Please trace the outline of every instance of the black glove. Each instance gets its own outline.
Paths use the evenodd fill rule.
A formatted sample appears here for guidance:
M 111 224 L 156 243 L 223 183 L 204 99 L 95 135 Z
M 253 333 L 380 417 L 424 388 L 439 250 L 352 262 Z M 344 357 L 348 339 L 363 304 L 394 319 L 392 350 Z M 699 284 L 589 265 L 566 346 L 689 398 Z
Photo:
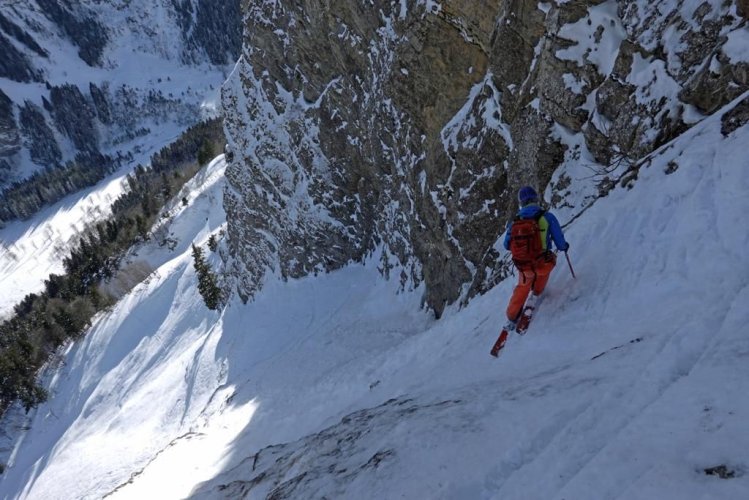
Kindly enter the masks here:
M 566 242 L 566 246 L 564 248 L 560 248 L 561 251 L 566 252 L 569 250 L 570 246 L 569 242 Z

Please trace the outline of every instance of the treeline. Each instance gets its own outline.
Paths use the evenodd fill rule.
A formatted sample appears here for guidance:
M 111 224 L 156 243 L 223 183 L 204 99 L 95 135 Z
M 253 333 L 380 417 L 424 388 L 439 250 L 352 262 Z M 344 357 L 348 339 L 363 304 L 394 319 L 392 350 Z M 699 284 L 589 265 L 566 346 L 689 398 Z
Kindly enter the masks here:
M 94 315 L 112 304 L 113 299 L 102 292 L 99 287 L 102 282 L 113 276 L 126 252 L 135 244 L 148 239 L 150 229 L 162 207 L 224 144 L 222 125 L 218 118 L 191 127 L 177 141 L 166 147 L 152 157 L 150 169 L 139 165 L 126 179 L 129 188 L 113 203 L 110 217 L 91 226 L 81 235 L 78 242 L 63 261 L 65 273 L 61 275 L 50 274 L 41 293 L 27 295 L 22 302 L 15 306 L 13 317 L 0 324 L 0 416 L 14 401 L 19 401 L 27 411 L 45 400 L 48 395 L 35 379 L 39 370 L 60 345 L 81 335 L 90 324 Z
M 221 305 L 224 299 L 222 291 L 218 284 L 218 280 L 215 274 L 211 271 L 210 266 L 205 259 L 202 249 L 193 244 L 192 248 L 193 264 L 197 274 L 198 280 L 198 291 L 203 299 L 208 309 L 213 310 L 217 310 Z M 217 248 L 214 234 L 209 241 L 209 247 L 213 252 Z
M 49 167 L 35 173 L 28 178 L 13 184 L 2 192 L 0 199 L 0 228 L 4 223 L 17 219 L 25 219 L 36 213 L 45 206 L 56 202 L 69 194 L 94 185 L 111 173 L 118 167 L 121 158 L 116 158 L 96 152 L 79 152 L 74 161 L 68 162 L 65 166 L 55 167 Z

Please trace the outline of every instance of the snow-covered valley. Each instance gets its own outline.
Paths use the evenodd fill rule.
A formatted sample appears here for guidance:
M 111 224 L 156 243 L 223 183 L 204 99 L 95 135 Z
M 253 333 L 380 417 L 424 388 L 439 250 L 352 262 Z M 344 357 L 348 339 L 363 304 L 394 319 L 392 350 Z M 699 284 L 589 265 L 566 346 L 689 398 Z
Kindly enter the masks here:
M 611 190 L 565 228 L 577 277 L 576 281 L 561 258 L 527 336 L 511 338 L 500 359 L 489 357 L 513 283 L 508 279 L 462 308 L 450 306 L 439 321 L 422 308 L 423 290 L 401 291 L 396 280 L 385 281 L 378 271 L 378 255 L 331 273 L 285 281 L 271 274 L 254 300 L 245 305 L 235 299 L 220 314 L 206 309 L 198 293 L 189 244 L 202 244 L 226 223 L 221 201 L 224 161 L 221 156 L 188 184 L 191 202 L 185 207 L 174 204 L 169 230 L 179 242 L 172 251 L 154 244 L 137 249 L 132 259 L 144 259 L 155 271 L 108 312 L 98 316 L 86 337 L 68 348 L 45 372 L 52 397 L 27 417 L 15 410 L 5 421 L 0 489 L 1 498 L 377 498 L 630 499 L 681 498 L 739 499 L 749 497 L 749 328 L 749 270 L 744 252 L 749 240 L 742 218 L 749 208 L 749 166 L 745 152 L 749 131 L 746 125 L 722 134 L 722 115 L 747 98 L 746 94 L 650 156 L 629 186 Z M 722 465 L 733 475 L 725 480 L 705 473 L 705 469 Z
M 24 220 L 68 195 L 90 187 L 114 173 L 149 157 L 149 146 L 171 142 L 187 128 L 204 119 L 218 115 L 219 88 L 237 58 L 241 40 L 239 1 L 213 2 L 202 0 L 170 1 L 87 1 L 31 0 L 27 2 L 3 2 L 0 6 L 0 187 L 0 227 L 19 219 Z
M 126 191 L 126 176 L 139 164 L 147 164 L 150 156 L 175 139 L 181 129 L 176 126 L 167 128 L 160 134 L 150 135 L 140 146 L 140 152 L 116 172 L 94 186 L 71 195 L 60 201 L 43 209 L 29 220 L 12 222 L 0 229 L 0 280 L 2 287 L 0 298 L 0 319 L 11 315 L 14 306 L 30 293 L 38 293 L 44 288 L 43 284 L 50 274 L 60 274 L 64 272 L 63 259 L 87 227 L 107 217 L 111 212 L 111 204 Z

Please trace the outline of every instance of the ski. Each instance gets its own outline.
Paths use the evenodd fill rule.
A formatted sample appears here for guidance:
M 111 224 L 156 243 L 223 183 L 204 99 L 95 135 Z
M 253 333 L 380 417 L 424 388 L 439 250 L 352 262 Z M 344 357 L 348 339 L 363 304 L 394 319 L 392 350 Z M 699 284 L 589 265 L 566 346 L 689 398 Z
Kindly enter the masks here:
M 518 320 L 516 328 L 516 332 L 520 335 L 524 335 L 529 327 L 531 321 L 536 308 L 540 304 L 539 296 L 531 295 L 527 300 L 520 318 Z
M 489 353 L 494 357 L 498 357 L 500 352 L 504 347 L 506 343 L 509 334 L 507 328 L 503 328 L 497 340 Z
M 529 326 L 535 310 L 539 303 L 538 296 L 532 295 L 528 300 L 525 305 L 522 313 L 516 324 L 511 322 L 505 325 L 500 333 L 498 338 L 490 352 L 491 356 L 498 357 L 505 345 L 511 331 L 515 331 L 519 335 L 525 335 Z
M 516 332 L 520 335 L 525 335 L 530 324 L 534 310 L 533 307 L 526 306 L 523 311 L 522 315 L 518 321 L 516 328 Z

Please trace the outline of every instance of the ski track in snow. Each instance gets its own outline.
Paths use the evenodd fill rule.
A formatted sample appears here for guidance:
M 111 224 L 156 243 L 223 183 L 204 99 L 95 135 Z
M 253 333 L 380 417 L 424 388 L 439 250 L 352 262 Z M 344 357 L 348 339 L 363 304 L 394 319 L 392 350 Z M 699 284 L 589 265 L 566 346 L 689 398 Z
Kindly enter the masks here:
M 30 432 L 10 432 L 8 468 L 0 478 L 1 498 L 218 498 L 478 498 L 482 499 L 749 498 L 749 400 L 749 331 L 749 270 L 742 252 L 749 242 L 742 218 L 749 207 L 749 167 L 745 154 L 746 126 L 722 138 L 719 112 L 655 155 L 630 191 L 621 187 L 599 201 L 566 230 L 578 279 L 574 282 L 561 256 L 527 336 L 511 337 L 499 361 L 487 355 L 499 329 L 513 282 L 504 282 L 460 311 L 452 306 L 438 322 L 420 308 L 421 292 L 397 293 L 397 284 L 381 280 L 372 261 L 325 275 L 284 282 L 271 277 L 255 301 L 244 306 L 234 301 L 221 314 L 206 310 L 197 294 L 189 244 L 202 244 L 225 223 L 220 209 L 223 165 L 220 156 L 190 184 L 190 204 L 167 207 L 172 216 L 164 230 L 179 239 L 174 251 L 153 244 L 137 250 L 132 259 L 145 259 L 155 272 L 107 313 L 100 315 L 84 340 L 68 348 L 61 365 L 47 374 L 53 397 L 29 416 Z M 734 469 L 740 477 L 724 480 L 704 475 L 703 469 L 721 464 Z M 671 160 L 679 164 L 676 172 L 665 174 Z M 6 424 L 24 425 L 17 413 Z

